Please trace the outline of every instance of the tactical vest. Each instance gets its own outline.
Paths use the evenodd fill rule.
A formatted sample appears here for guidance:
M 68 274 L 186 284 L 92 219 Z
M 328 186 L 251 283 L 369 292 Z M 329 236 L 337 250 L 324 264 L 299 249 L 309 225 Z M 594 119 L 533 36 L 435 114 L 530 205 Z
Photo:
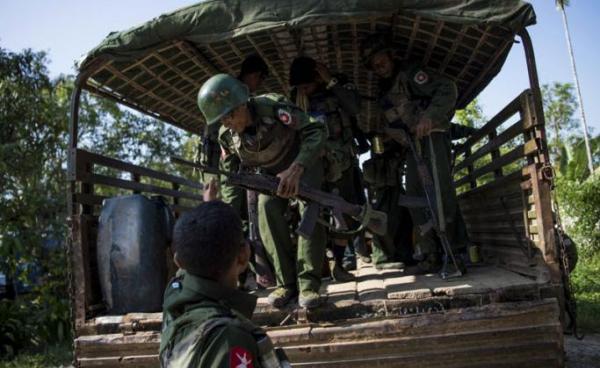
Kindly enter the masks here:
M 277 110 L 281 108 L 291 108 L 264 97 L 250 98 L 249 105 L 253 119 L 253 125 L 240 134 L 232 132 L 232 144 L 243 165 L 253 167 L 259 167 L 271 174 L 276 174 L 286 169 L 298 155 L 300 148 L 300 139 L 298 131 L 286 125 L 277 118 Z
M 391 88 L 385 93 L 380 102 L 385 120 L 390 123 L 400 120 L 409 127 L 417 124 L 419 116 L 419 109 L 423 103 L 422 101 L 416 100 L 413 97 L 409 88 L 406 73 L 401 71 L 396 74 Z
M 351 167 L 355 157 L 355 150 L 353 146 L 352 121 L 350 116 L 341 108 L 338 98 L 329 93 L 319 93 L 310 99 L 310 104 L 308 114 L 314 119 L 326 125 L 328 133 L 325 150 L 326 151 L 325 180 L 329 182 L 334 182 L 340 179 L 343 172 Z

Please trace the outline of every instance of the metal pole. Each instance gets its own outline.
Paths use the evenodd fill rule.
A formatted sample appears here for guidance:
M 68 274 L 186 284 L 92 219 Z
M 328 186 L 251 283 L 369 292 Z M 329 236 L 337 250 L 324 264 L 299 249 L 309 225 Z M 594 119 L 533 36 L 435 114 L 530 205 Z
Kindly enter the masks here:
M 565 32 L 572 70 L 573 76 L 575 83 L 583 128 L 584 138 L 585 145 L 588 162 L 588 167 L 591 175 L 593 175 L 594 171 L 592 158 L 588 135 L 588 129 L 584 109 L 580 86 L 577 73 L 573 49 L 568 26 L 568 23 L 564 6 L 559 5 L 559 8 L 562 15 Z
M 534 125 L 539 126 L 538 130 L 540 135 L 539 143 L 541 146 L 541 150 L 540 154 L 542 157 L 542 163 L 548 163 L 549 161 L 545 129 L 545 119 L 543 111 L 542 99 L 534 52 L 531 39 L 527 30 L 528 29 L 524 29 L 518 34 L 522 41 L 525 53 L 531 92 L 532 90 L 534 109 Z

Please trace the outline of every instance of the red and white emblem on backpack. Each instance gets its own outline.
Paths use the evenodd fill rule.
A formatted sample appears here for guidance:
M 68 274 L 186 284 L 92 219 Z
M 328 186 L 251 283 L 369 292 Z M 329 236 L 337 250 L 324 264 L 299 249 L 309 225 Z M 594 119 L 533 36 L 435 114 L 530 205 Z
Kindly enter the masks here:
M 420 71 L 415 75 L 414 80 L 417 84 L 423 84 L 427 82 L 429 78 L 428 74 L 423 71 Z
M 252 353 L 243 347 L 235 346 L 230 349 L 229 354 L 230 368 L 254 368 L 253 362 L 253 358 Z
M 291 114 L 287 111 L 283 109 L 278 109 L 277 114 L 279 120 L 286 125 L 288 125 L 292 122 L 292 118 Z

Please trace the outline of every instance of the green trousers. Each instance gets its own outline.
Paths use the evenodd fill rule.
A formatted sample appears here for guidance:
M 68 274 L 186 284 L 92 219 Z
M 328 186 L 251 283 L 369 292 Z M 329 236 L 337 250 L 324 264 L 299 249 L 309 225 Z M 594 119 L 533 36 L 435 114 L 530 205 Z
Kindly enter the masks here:
M 435 132 L 423 138 L 418 142 L 417 146 L 435 182 L 434 169 L 439 179 L 440 196 L 445 220 L 446 233 L 451 246 L 454 250 L 459 251 L 467 246 L 468 240 L 465 224 L 460 213 L 451 171 L 450 152 L 451 147 L 449 136 L 442 132 Z M 428 219 L 425 209 L 413 208 L 410 212 L 413 222 L 417 226 L 415 244 L 423 254 L 439 251 L 437 237 L 432 229 L 423 235 L 418 226 L 425 224 Z M 407 160 L 406 188 L 408 196 L 425 196 L 417 172 L 417 164 L 410 153 Z
M 289 225 L 284 215 L 289 205 L 289 200 L 279 197 L 260 194 L 258 204 L 260 233 L 270 261 L 274 266 L 277 286 L 298 289 L 299 291 L 310 290 L 318 292 L 321 281 L 321 272 L 325 255 L 326 234 L 324 226 L 317 223 L 311 237 L 307 239 L 299 235 L 297 246 L 292 242 Z M 320 188 L 323 176 L 323 167 L 319 161 L 307 168 L 301 178 L 304 183 L 315 188 Z M 303 212 L 305 205 L 301 202 L 300 207 L 301 214 Z
M 375 265 L 383 263 L 401 261 L 406 262 L 412 260 L 412 223 L 410 215 L 407 209 L 398 205 L 398 196 L 405 193 L 401 185 L 395 186 L 385 186 L 372 190 L 372 204 L 374 209 L 387 213 L 387 232 L 384 236 L 373 235 L 373 245 L 371 257 Z
M 226 177 L 222 177 L 220 187 L 221 197 L 224 202 L 232 206 L 243 221 L 248 218 L 247 197 L 246 190 L 236 186 L 225 184 Z M 223 171 L 237 173 L 239 169 L 240 162 L 238 157 L 234 155 L 230 155 L 226 159 L 219 162 L 219 168 Z

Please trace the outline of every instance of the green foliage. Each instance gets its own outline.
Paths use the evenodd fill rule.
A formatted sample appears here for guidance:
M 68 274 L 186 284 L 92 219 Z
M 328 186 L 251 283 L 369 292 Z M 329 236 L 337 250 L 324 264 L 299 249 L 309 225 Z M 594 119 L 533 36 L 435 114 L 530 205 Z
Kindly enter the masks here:
M 0 356 L 11 357 L 18 351 L 24 347 L 37 345 L 39 342 L 36 336 L 36 330 L 29 317 L 30 309 L 26 302 L 18 301 L 0 300 Z
M 580 252 L 585 256 L 590 256 L 594 254 L 600 254 L 600 195 L 600 175 L 595 175 L 581 182 L 569 178 L 565 176 L 559 176 L 557 179 L 556 189 L 558 196 L 561 213 L 568 231 L 577 244 Z
M 595 253 L 597 254 L 584 256 L 578 263 L 577 267 L 571 275 L 572 282 L 575 295 L 577 301 L 578 321 L 579 328 L 584 332 L 600 332 L 600 280 L 598 276 L 600 275 L 600 253 Z
M 571 145 L 578 139 L 573 132 L 578 130 L 578 120 L 573 117 L 577 107 L 576 99 L 574 95 L 573 86 L 569 83 L 563 83 L 555 82 L 550 85 L 545 83 L 542 88 L 542 96 L 547 132 L 548 141 L 554 164 L 563 174 L 568 161 L 567 155 Z
M 71 366 L 72 356 L 71 345 L 63 344 L 55 345 L 48 346 L 42 353 L 29 352 L 21 354 L 10 360 L 0 360 L 0 368 L 36 368 L 59 367 L 64 367 Z
M 566 159 L 561 173 L 566 177 L 579 182 L 585 180 L 590 174 L 588 166 L 588 159 L 587 157 L 585 143 L 582 137 L 573 138 L 573 143 L 568 148 L 565 155 Z M 592 161 L 597 169 L 600 165 L 600 136 L 597 136 L 589 140 L 592 156 Z
M 555 0 L 555 3 L 558 9 L 560 10 L 564 10 L 564 8 L 570 5 L 570 1 L 568 0 Z
M 461 110 L 457 110 L 454 116 L 454 120 L 458 123 L 466 126 L 478 128 L 482 127 L 487 121 L 487 118 L 484 116 L 482 108 L 479 104 L 478 100 L 474 98 L 465 108 Z
M 29 272 L 17 272 L 24 269 L 39 268 L 46 273 L 45 280 L 40 286 L 42 293 L 34 293 L 17 298 L 12 308 L 5 307 L 13 318 L 18 318 L 23 327 L 17 334 L 2 330 L 5 339 L 15 348 L 31 345 L 31 336 L 36 336 L 36 343 L 39 339 L 59 340 L 67 337 L 69 329 L 64 330 L 69 317 L 64 301 L 69 299 L 65 285 L 66 273 L 64 251 L 49 255 L 47 244 L 63 242 L 65 231 L 65 215 L 64 190 L 66 182 L 63 168 L 66 145 L 64 139 L 67 123 L 67 117 L 57 104 L 53 82 L 49 80 L 45 66 L 45 53 L 35 53 L 30 50 L 17 54 L 0 49 L 0 157 L 0 271 L 12 279 L 29 282 Z M 55 320 L 54 330 L 45 324 L 47 317 Z M 60 334 L 56 320 L 61 320 Z M 43 295 L 43 302 L 38 298 Z
M 48 344 L 71 340 L 70 310 L 67 286 L 67 260 L 64 247 L 66 236 L 66 167 L 69 107 L 74 84 L 72 76 L 62 76 L 52 81 L 45 66 L 47 62 L 45 53 L 26 50 L 20 53 L 12 53 L 0 48 L 0 209 L 0 271 L 10 278 L 25 282 L 31 279 L 29 273 L 18 271 L 29 268 L 41 269 L 42 276 L 30 293 L 18 296 L 16 300 L 1 302 L 0 355 L 12 354 L 21 348 L 36 346 L 41 349 Z M 129 109 L 120 108 L 116 103 L 105 99 L 99 99 L 84 93 L 81 100 L 79 137 L 80 147 L 119 159 L 163 171 L 177 172 L 169 161 L 169 155 L 177 154 L 184 142 L 185 151 L 191 151 L 194 143 L 186 143 L 189 137 L 175 129 Z M 105 188 L 99 188 L 98 194 L 118 194 Z

